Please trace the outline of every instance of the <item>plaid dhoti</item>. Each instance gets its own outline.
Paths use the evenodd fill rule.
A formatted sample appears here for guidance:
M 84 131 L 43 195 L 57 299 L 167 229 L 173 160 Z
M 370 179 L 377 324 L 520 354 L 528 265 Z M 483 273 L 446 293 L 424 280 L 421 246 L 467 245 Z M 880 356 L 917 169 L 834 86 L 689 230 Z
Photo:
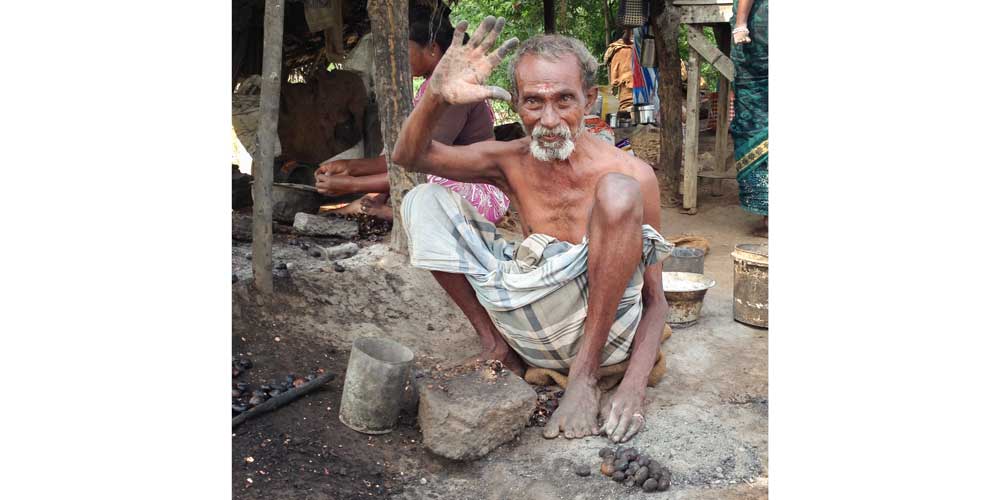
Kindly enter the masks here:
M 417 268 L 465 275 L 495 325 L 513 349 L 531 366 L 567 370 L 581 346 L 588 297 L 587 260 L 589 246 L 586 237 L 580 245 L 563 242 L 544 234 L 533 234 L 520 243 L 507 242 L 497 234 L 495 225 L 487 221 L 457 193 L 434 184 L 421 184 L 405 196 L 402 206 L 402 220 L 408 235 L 411 264 Z M 628 358 L 631 342 L 642 314 L 642 289 L 644 268 L 667 259 L 673 246 L 649 225 L 642 226 L 643 249 L 642 260 L 630 280 L 621 299 L 601 357 L 601 366 L 616 364 Z

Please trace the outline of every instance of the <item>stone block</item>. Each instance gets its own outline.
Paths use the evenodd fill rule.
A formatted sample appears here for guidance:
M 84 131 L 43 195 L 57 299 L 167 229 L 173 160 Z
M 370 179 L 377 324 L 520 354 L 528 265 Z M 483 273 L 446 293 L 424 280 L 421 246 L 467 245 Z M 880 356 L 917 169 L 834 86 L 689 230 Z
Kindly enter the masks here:
M 351 220 L 307 214 L 308 213 L 300 212 L 294 215 L 293 227 L 296 232 L 303 235 L 329 237 L 337 237 L 345 239 L 349 239 L 358 236 L 359 232 L 357 222 Z
M 526 426 L 535 406 L 537 394 L 524 380 L 505 370 L 498 375 L 486 368 L 440 380 L 428 377 L 416 381 L 420 392 L 418 416 L 424 443 L 435 454 L 455 460 L 474 460 L 482 457 L 501 445 L 515 439 Z

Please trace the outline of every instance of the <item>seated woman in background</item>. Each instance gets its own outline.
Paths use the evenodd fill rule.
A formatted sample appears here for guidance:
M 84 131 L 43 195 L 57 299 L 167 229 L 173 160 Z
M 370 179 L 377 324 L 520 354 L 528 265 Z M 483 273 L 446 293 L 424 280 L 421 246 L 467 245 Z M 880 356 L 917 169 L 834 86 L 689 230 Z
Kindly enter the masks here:
M 367 197 L 361 203 L 362 212 L 388 220 L 392 220 L 392 209 L 388 202 L 389 183 L 384 150 L 383 155 L 373 158 L 350 160 L 327 160 L 315 171 L 316 187 L 321 193 L 332 196 L 354 193 L 378 193 Z M 455 28 L 441 14 L 433 15 L 427 10 L 421 9 L 411 13 L 409 40 L 409 58 L 412 75 L 426 78 L 414 99 L 414 105 L 422 97 L 430 77 L 445 51 L 451 44 Z M 465 145 L 494 139 L 493 130 L 494 118 L 492 110 L 486 100 L 479 103 L 449 107 L 434 129 L 433 140 L 449 145 Z M 511 202 L 498 187 L 486 184 L 462 183 L 428 174 L 428 182 L 442 185 L 458 193 L 489 221 L 495 223 L 503 217 Z

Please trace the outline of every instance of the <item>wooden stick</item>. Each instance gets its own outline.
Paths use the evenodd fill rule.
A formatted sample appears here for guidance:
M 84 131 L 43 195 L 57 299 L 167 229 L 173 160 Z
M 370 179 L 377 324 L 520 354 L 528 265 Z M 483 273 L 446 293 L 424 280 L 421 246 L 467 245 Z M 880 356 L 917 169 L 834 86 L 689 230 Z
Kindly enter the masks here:
M 235 428 L 243 422 L 248 419 L 266 412 L 274 410 L 291 402 L 325 384 L 333 379 L 337 375 L 334 373 L 326 373 L 307 383 L 278 395 L 255 407 L 233 418 L 231 427 Z
M 682 183 L 683 195 L 683 209 L 697 208 L 698 166 L 699 116 L 699 100 L 700 62 L 698 52 L 694 50 L 689 50 L 688 70 L 687 111 L 683 165 L 683 179 Z M 688 34 L 700 28 L 689 24 Z
M 715 172 L 720 175 L 724 174 L 726 170 L 726 161 L 728 157 L 729 98 L 729 82 L 725 77 L 720 75 L 718 83 L 717 116 L 715 144 Z M 711 182 L 711 195 L 720 197 L 723 193 L 721 179 L 716 179 Z
M 283 16 L 284 0 L 267 0 L 265 6 L 264 33 L 264 44 L 261 81 L 261 98 L 259 115 L 257 156 L 253 162 L 252 171 L 254 180 L 253 191 L 253 226 L 252 265 L 255 288 L 261 293 L 269 296 L 273 291 L 272 260 L 272 194 L 274 151 L 274 146 L 277 135 L 278 110 L 281 84 L 281 59 L 283 35 Z

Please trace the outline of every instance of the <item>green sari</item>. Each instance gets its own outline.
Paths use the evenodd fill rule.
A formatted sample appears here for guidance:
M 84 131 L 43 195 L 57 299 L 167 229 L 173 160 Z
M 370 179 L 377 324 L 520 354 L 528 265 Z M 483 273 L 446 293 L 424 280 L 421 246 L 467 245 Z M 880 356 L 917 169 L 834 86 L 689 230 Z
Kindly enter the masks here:
M 735 67 L 734 91 L 735 95 L 735 115 L 731 124 L 740 194 L 740 204 L 747 212 L 768 216 L 768 0 L 755 0 L 750 10 L 747 25 L 750 32 L 751 43 L 743 45 L 732 45 L 731 57 Z M 734 14 L 730 22 L 734 28 L 739 0 L 734 0 L 733 10 Z

